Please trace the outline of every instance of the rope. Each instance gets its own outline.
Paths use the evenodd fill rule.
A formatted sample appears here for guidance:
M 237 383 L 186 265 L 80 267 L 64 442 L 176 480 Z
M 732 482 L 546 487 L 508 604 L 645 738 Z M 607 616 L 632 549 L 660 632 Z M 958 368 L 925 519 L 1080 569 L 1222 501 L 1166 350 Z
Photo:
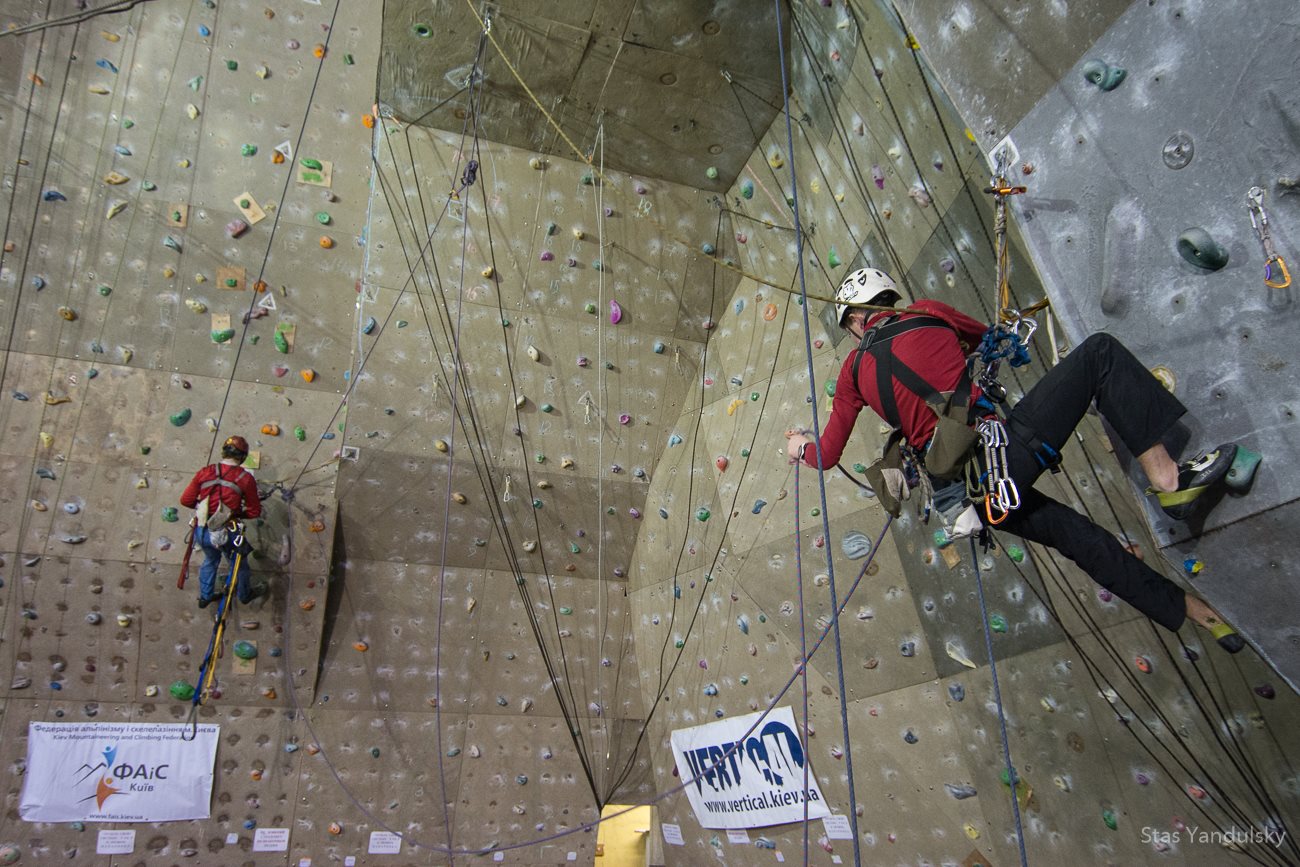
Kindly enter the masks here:
M 798 668 L 802 690 L 802 733 L 806 744 L 808 735 L 809 695 L 808 688 L 805 598 L 802 571 L 802 533 L 800 525 L 801 510 L 799 476 L 800 472 L 799 461 L 794 464 L 794 483 L 793 516 L 796 560 L 796 582 L 799 610 L 800 656 L 801 662 Z M 810 762 L 805 761 L 803 772 L 803 817 L 802 840 L 804 865 L 809 863 L 809 772 Z
M 1007 770 L 1021 866 L 1028 866 L 1022 822 L 1017 794 L 1019 779 L 1012 760 L 1007 732 L 1005 715 L 997 673 L 990 627 L 976 545 L 976 536 L 970 536 L 972 562 L 974 569 L 982 624 L 988 658 L 995 701 L 997 706 L 1002 746 Z
M 820 439 L 820 427 L 817 409 L 817 392 L 803 255 L 803 233 L 799 215 L 798 186 L 794 155 L 793 132 L 789 101 L 789 85 L 782 26 L 781 0 L 774 0 L 774 6 L 784 105 L 784 109 L 796 238 L 797 271 L 800 287 L 806 362 L 811 399 L 813 438 L 817 451 L 819 497 L 824 537 L 830 538 L 829 516 Z M 861 865 L 861 846 L 857 818 L 857 806 L 844 669 L 838 615 L 832 622 L 833 632 L 849 798 L 849 818 L 852 829 L 855 867 Z M 828 547 L 826 560 L 831 608 L 837 610 L 838 606 L 833 557 Z

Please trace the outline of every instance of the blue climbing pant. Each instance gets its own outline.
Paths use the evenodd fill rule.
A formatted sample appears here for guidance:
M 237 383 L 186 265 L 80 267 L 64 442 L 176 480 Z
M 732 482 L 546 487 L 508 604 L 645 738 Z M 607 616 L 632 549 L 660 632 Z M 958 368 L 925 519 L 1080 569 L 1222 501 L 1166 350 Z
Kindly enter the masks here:
M 1021 494 L 1021 506 L 996 528 L 1056 549 L 1101 585 L 1171 632 L 1180 628 L 1185 618 L 1185 593 L 1181 588 L 1128 552 L 1114 535 L 1075 510 L 1031 488 L 1045 468 L 1026 443 L 1025 430 L 1035 433 L 1059 453 L 1093 402 L 1135 457 L 1155 445 L 1187 410 L 1114 336 L 1094 333 L 1033 386 L 1009 414 L 1010 444 L 1006 450 L 1010 473 Z
M 195 539 L 201 546 L 205 555 L 205 559 L 199 570 L 200 598 L 212 599 L 217 595 L 216 578 L 222 564 L 223 555 L 229 562 L 229 568 L 233 569 L 236 552 L 234 545 L 235 536 L 231 533 L 225 546 L 217 547 L 212 544 L 211 534 L 206 527 L 198 527 L 195 531 L 196 535 Z M 236 593 L 241 602 L 247 602 L 251 595 L 249 579 L 250 573 L 247 557 L 251 548 L 245 544 L 244 556 L 240 560 L 239 572 L 236 578 Z M 226 587 L 229 575 L 227 570 L 222 576 L 222 588 Z

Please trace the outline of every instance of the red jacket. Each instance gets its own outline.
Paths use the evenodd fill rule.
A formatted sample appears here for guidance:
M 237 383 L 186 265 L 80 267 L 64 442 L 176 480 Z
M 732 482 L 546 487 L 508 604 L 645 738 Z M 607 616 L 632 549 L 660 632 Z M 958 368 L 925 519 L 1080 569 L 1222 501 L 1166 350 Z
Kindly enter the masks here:
M 210 514 L 216 511 L 218 501 L 230 507 L 234 519 L 258 518 L 262 512 L 255 479 L 250 471 L 226 462 L 207 466 L 197 472 L 180 497 L 181 504 L 188 508 L 195 508 L 201 497 L 206 496 Z M 215 482 L 207 487 L 203 487 L 206 482 Z
M 902 311 L 904 321 L 911 314 L 923 314 L 941 319 L 952 328 L 921 328 L 898 336 L 891 342 L 895 357 L 914 370 L 938 391 L 947 392 L 955 388 L 965 364 L 966 354 L 977 347 L 987 327 L 947 304 L 931 300 L 920 300 Z M 832 467 L 839 461 L 859 413 L 864 406 L 870 406 L 879 416 L 884 417 L 876 385 L 875 360 L 867 353 L 857 353 L 855 343 L 837 379 L 831 417 L 822 432 L 820 443 L 824 467 Z M 924 400 L 907 389 L 895 377 L 894 394 L 899 410 L 902 431 L 909 444 L 920 450 L 927 444 L 936 424 L 936 414 Z M 817 467 L 817 450 L 811 446 L 805 450 L 804 459 L 809 466 Z M 890 314 L 882 312 L 868 318 L 866 325 L 869 329 Z M 853 362 L 859 365 L 857 389 L 854 385 Z M 979 396 L 980 390 L 973 385 L 969 403 Z

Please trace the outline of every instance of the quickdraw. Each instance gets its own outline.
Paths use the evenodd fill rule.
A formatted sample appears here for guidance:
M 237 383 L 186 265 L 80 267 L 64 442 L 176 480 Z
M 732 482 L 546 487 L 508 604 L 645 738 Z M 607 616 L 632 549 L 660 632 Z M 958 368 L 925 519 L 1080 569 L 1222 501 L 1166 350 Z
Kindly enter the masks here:
M 1010 474 L 1006 453 L 1009 438 L 1004 423 L 995 416 L 988 416 L 978 422 L 977 429 L 983 445 L 985 461 L 985 476 L 983 480 L 985 507 L 985 513 L 989 523 L 995 525 L 1005 520 L 1009 513 L 1020 506 L 1020 496 L 1016 485 Z
M 1284 259 L 1276 252 L 1272 241 L 1267 214 L 1262 205 L 1265 190 L 1258 186 L 1252 186 L 1247 193 L 1247 205 L 1252 225 L 1260 243 L 1265 259 L 1265 275 L 1264 282 L 1269 288 L 1282 289 L 1289 287 L 1292 281 Z M 1281 276 L 1274 278 L 1274 266 Z

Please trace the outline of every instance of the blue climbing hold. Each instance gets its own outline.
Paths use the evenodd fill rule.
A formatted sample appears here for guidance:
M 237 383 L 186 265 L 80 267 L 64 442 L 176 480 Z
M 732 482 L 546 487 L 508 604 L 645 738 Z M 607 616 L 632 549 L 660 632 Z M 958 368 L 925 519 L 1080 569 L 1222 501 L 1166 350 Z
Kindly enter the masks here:
M 749 634 L 749 621 L 747 615 L 742 614 L 737 617 L 737 626 L 743 634 Z
M 960 785 L 948 783 L 944 787 L 952 797 L 957 800 L 962 800 L 973 797 L 977 795 L 977 791 L 973 786 L 967 785 Z
M 679 435 L 674 433 L 670 435 L 668 442 L 669 446 L 675 446 L 681 444 L 683 441 Z
M 953 701 L 960 702 L 965 698 L 965 691 L 964 686 L 959 683 L 954 683 L 949 685 L 948 690 L 949 694 Z
M 660 507 L 658 511 L 661 518 L 666 519 L 668 518 L 668 512 L 666 508 Z
M 212 32 L 210 28 L 205 25 L 200 24 L 198 28 L 198 32 L 200 36 L 206 38 L 211 36 Z
M 702 252 L 706 255 L 713 255 L 717 252 L 715 246 L 711 243 L 706 242 L 702 246 Z
M 756 515 L 761 513 L 762 509 L 767 505 L 767 501 L 760 498 L 756 500 L 752 509 L 752 513 Z
M 872 543 L 869 537 L 858 531 L 850 531 L 843 536 L 842 543 L 842 549 L 846 557 L 850 559 L 859 559 L 868 555 L 872 547 Z
M 119 70 L 117 66 L 107 59 L 102 58 L 96 61 L 96 66 L 111 72 L 112 73 L 117 74 Z
M 44 201 L 50 202 L 57 201 L 67 201 L 67 197 L 59 191 L 55 189 L 49 189 L 44 192 L 43 197 Z
M 372 333 L 377 326 L 377 321 L 373 316 L 368 318 L 368 319 L 362 330 L 364 334 L 368 335 Z

